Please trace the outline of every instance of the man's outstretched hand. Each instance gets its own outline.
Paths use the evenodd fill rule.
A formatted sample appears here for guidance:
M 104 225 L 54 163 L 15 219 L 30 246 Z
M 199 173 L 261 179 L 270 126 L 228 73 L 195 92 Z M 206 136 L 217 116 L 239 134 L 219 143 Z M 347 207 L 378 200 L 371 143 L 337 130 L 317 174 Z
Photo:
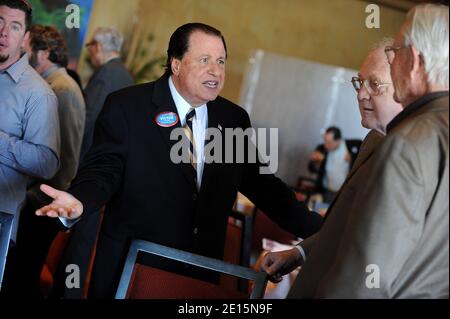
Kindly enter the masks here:
M 65 218 L 71 220 L 79 218 L 83 212 L 83 207 L 82 203 L 69 193 L 55 189 L 47 185 L 43 184 L 40 187 L 41 191 L 53 199 L 52 203 L 37 210 L 36 213 L 37 216 L 46 216 L 52 218 Z

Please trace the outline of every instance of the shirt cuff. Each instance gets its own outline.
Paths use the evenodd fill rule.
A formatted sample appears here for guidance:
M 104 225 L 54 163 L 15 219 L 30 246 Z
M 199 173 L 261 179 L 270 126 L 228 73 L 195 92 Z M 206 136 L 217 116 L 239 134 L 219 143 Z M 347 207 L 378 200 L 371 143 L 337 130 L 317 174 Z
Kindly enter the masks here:
M 295 244 L 295 248 L 297 248 L 301 255 L 302 259 L 301 265 L 302 264 L 306 261 L 306 256 L 305 252 L 303 248 L 300 244 L 296 245 Z
M 73 220 L 65 218 L 59 217 L 58 216 L 59 221 L 63 224 L 63 226 L 69 229 L 73 227 L 80 219 L 80 218 L 75 219 Z

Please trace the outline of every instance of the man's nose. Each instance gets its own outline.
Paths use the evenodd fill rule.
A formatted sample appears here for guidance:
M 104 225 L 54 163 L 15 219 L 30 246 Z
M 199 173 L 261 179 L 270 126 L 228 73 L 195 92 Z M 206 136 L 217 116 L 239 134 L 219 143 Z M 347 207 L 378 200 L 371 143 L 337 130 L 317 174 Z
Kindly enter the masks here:
M 370 99 L 371 96 L 370 95 L 368 91 L 365 86 L 366 85 L 362 85 L 357 94 L 358 101 L 359 100 Z
M 219 63 L 211 62 L 209 66 L 209 72 L 210 74 L 215 76 L 219 76 L 222 71 L 221 67 L 217 64 Z
M 7 35 L 7 30 L 6 26 L 2 25 L 4 26 L 0 26 L 0 36 L 2 37 L 6 37 Z

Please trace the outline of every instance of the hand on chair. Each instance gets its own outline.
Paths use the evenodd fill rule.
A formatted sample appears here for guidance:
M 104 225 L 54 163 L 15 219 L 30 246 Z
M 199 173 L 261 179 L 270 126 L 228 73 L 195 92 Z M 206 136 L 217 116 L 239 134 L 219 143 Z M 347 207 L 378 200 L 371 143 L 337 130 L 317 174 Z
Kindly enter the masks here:
M 277 283 L 281 282 L 283 276 L 291 272 L 301 265 L 303 261 L 300 253 L 297 248 L 292 248 L 294 249 L 284 251 L 267 253 L 263 258 L 260 268 L 268 274 L 271 282 Z

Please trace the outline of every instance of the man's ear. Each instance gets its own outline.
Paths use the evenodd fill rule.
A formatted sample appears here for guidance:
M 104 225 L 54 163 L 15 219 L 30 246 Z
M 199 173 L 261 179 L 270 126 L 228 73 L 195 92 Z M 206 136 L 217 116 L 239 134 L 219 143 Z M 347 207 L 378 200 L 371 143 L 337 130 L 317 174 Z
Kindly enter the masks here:
M 37 54 L 39 61 L 40 61 L 44 60 L 42 59 L 49 60 L 50 53 L 49 50 L 39 50 L 37 53 Z
M 103 49 L 102 45 L 98 42 L 97 41 L 94 45 L 95 50 L 98 54 L 99 53 L 103 54 Z
M 412 58 L 411 64 L 412 68 L 411 72 L 417 72 L 423 69 L 424 71 L 425 67 L 424 61 L 423 57 L 419 51 L 413 46 L 411 46 Z
M 176 76 L 178 76 L 180 69 L 181 61 L 179 59 L 173 58 L 171 60 L 171 67 L 172 73 Z

